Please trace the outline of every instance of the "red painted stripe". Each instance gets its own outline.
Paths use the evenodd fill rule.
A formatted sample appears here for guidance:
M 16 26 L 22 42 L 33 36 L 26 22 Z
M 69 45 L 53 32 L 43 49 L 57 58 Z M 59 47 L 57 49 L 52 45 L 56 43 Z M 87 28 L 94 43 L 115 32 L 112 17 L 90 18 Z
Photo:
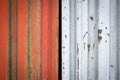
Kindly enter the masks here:
M 26 1 L 28 0 L 18 0 L 18 80 L 26 80 Z
M 49 79 L 48 74 L 48 66 L 49 68 L 48 61 L 48 56 L 49 52 L 48 49 L 49 51 L 48 46 L 49 42 L 48 37 L 49 36 L 48 33 L 49 32 L 48 29 L 48 13 L 49 15 L 48 10 L 48 6 L 49 8 L 48 4 L 48 0 L 42 0 L 41 3 L 41 11 L 42 9 L 41 14 L 41 47 L 42 61 L 42 70 L 41 74 L 43 74 L 41 76 L 42 80 L 46 80 Z
M 51 4 L 51 10 L 49 9 L 51 12 L 51 19 L 50 17 L 51 23 L 51 35 L 50 39 L 51 37 L 51 42 L 49 42 L 53 44 L 50 45 L 51 53 L 51 59 L 52 57 L 51 62 L 51 78 L 52 76 L 51 80 L 58 80 L 58 0 L 51 0 L 50 6 Z
M 8 46 L 8 0 L 0 0 L 0 80 L 6 80 L 7 78 L 7 60 Z

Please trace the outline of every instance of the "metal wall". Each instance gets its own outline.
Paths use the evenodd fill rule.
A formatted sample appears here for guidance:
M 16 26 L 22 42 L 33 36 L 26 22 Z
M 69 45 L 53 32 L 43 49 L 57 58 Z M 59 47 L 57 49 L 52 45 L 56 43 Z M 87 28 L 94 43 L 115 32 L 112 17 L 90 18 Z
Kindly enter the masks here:
M 58 80 L 58 0 L 0 0 L 0 80 Z
M 62 80 L 120 80 L 120 53 L 120 41 L 120 21 L 119 23 L 120 15 L 120 1 L 118 0 L 62 0 Z

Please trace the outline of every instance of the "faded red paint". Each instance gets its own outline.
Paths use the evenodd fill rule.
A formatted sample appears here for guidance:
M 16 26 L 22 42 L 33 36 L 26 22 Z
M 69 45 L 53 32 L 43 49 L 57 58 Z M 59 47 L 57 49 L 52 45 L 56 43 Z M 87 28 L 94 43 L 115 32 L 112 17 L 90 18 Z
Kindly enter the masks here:
M 40 73 L 39 75 L 40 71 L 40 20 L 39 22 L 40 16 L 40 11 L 39 7 L 40 3 L 40 0 L 30 0 L 30 5 L 29 10 L 30 8 L 29 13 L 30 13 L 29 16 L 30 17 L 29 20 L 29 31 L 30 29 L 29 37 L 30 35 L 29 40 L 30 40 L 29 43 L 30 41 L 29 47 L 30 45 L 29 49 L 30 47 L 30 54 L 29 52 L 30 56 L 30 72 L 31 70 L 30 79 L 33 80 L 41 80 L 39 79 Z
M 27 9 L 26 11 L 27 7 L 27 0 L 18 0 L 18 80 L 26 80 L 26 21 L 27 15 L 26 17 Z
M 58 34 L 57 36 L 58 23 L 57 25 L 58 21 L 57 23 L 58 19 L 57 21 L 58 17 L 58 6 L 57 2 L 58 4 L 57 0 L 42 0 L 41 9 L 42 7 L 41 11 L 42 9 L 41 22 L 42 22 L 41 25 L 42 26 L 41 29 L 41 40 L 42 38 L 41 42 L 42 52 L 41 51 L 42 55 L 42 79 L 44 79 L 57 80 L 58 78 L 58 59 L 57 55 L 58 57 L 57 51 L 58 53 L 57 47 L 58 43 L 57 45 L 57 40 Z
M 0 0 L 0 80 L 6 80 L 7 78 L 7 59 L 8 45 L 7 46 L 8 42 L 8 5 L 7 0 Z
M 42 55 L 41 60 L 42 65 L 41 69 L 42 67 L 41 71 L 42 69 L 41 75 L 41 79 L 46 79 L 44 80 L 49 79 L 48 69 L 49 67 L 48 59 L 49 61 L 48 57 L 49 58 L 48 56 L 50 52 L 49 49 L 49 33 L 48 35 L 49 31 L 49 24 L 48 19 L 49 15 L 48 8 L 49 7 L 48 4 L 48 0 L 42 0 L 41 3 L 41 28 L 40 26 L 41 30 L 41 37 L 40 35 L 41 39 L 41 57 Z

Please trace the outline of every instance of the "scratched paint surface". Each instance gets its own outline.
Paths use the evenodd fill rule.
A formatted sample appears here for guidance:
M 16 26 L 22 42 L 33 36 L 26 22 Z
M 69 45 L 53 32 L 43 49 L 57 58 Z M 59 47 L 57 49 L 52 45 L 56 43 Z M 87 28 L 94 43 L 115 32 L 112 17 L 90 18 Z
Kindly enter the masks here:
M 0 60 L 0 80 L 58 80 L 58 28 L 59 30 L 58 23 L 58 0 L 0 0 L 0 55 L 1 53 Z
M 120 15 L 120 1 L 118 0 L 62 0 L 62 80 L 120 80 L 120 59 L 119 61 L 120 56 L 119 52 L 120 44 L 120 35 L 119 37 L 120 27 L 119 23 Z

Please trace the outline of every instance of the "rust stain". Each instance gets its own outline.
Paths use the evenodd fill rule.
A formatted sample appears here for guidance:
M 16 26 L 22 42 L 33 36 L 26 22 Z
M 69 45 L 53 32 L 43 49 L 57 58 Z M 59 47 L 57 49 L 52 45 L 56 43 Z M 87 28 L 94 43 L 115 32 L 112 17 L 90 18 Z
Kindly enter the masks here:
M 98 40 L 99 44 L 102 39 L 102 36 L 100 35 L 102 32 L 102 30 L 100 29 L 98 29 Z
M 90 16 L 91 21 L 93 21 L 94 20 L 92 16 Z
M 101 39 L 102 41 L 102 36 L 98 36 L 98 41 L 100 44 Z
M 88 53 L 90 50 L 90 44 L 88 44 Z
M 88 32 L 86 32 L 83 37 L 84 40 L 85 37 L 87 33 L 88 35 Z
M 101 34 L 102 32 L 101 28 L 100 30 L 99 28 L 98 33 Z

